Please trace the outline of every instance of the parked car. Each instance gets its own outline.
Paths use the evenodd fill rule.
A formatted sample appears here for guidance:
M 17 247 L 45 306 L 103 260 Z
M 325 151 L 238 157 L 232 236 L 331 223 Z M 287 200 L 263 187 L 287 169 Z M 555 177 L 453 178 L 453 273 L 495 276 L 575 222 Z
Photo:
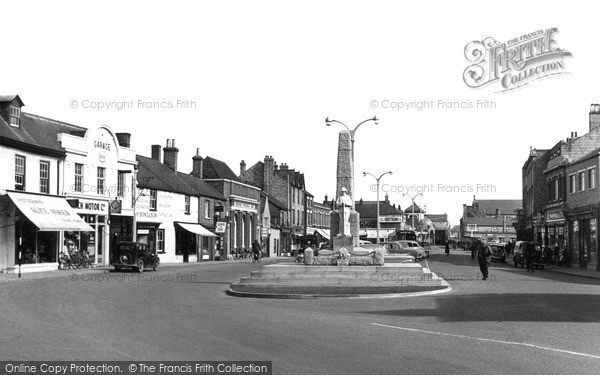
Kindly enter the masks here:
M 139 272 L 143 272 L 145 268 L 150 267 L 155 271 L 159 268 L 160 260 L 155 250 L 150 250 L 147 244 L 136 242 L 119 242 L 116 247 L 111 264 L 117 271 L 123 268 L 137 269 Z
M 526 263 L 525 255 L 526 251 L 533 251 L 533 266 L 537 269 L 544 269 L 546 265 L 542 250 L 539 244 L 534 243 L 529 241 L 517 241 L 515 244 L 513 259 L 513 263 L 515 267 L 519 266 L 524 267 Z
M 380 243 L 382 244 L 389 254 L 406 254 L 410 255 L 414 257 L 416 261 L 422 261 L 426 256 L 425 252 L 422 248 L 413 246 L 409 246 L 406 242 L 415 242 L 413 241 L 395 241 L 393 242 L 384 242 Z
M 507 255 L 506 248 L 506 244 L 502 243 L 490 243 L 489 245 L 492 253 L 491 258 L 492 261 L 498 261 L 503 263 L 506 261 Z
M 409 247 L 410 248 L 414 248 L 422 252 L 424 258 L 429 257 L 429 250 L 425 250 L 417 241 L 405 240 L 404 239 L 396 242 L 399 242 L 405 246 Z

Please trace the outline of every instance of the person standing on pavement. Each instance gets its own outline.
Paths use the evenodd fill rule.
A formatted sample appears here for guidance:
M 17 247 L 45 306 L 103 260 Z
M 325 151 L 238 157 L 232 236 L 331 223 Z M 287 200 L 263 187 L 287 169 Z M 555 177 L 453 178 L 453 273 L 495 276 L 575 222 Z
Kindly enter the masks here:
M 474 260 L 475 258 L 476 253 L 477 249 L 477 243 L 475 242 L 471 242 L 470 245 L 471 255 L 471 259 Z
M 447 256 L 449 256 L 450 250 L 449 241 L 446 241 L 445 248 L 445 252 Z
M 491 251 L 488 245 L 483 243 L 480 243 L 477 249 L 477 256 L 481 272 L 483 276 L 482 280 L 487 280 L 489 272 L 488 271 L 489 265 L 491 261 Z

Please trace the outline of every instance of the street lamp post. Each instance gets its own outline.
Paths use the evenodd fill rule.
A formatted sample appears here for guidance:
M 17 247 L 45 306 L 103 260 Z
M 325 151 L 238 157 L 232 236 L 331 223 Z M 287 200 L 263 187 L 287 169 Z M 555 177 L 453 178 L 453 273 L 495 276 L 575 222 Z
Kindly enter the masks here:
M 345 127 L 348 132 L 349 132 L 351 141 L 351 146 L 352 168 L 352 174 L 353 180 L 352 193 L 353 197 L 352 201 L 352 205 L 353 211 L 355 208 L 355 201 L 354 196 L 356 193 L 354 187 L 354 166 L 355 162 L 354 157 L 354 149 L 355 133 L 362 124 L 372 121 L 377 125 L 379 120 L 376 116 L 365 120 L 356 125 L 355 128 L 351 130 L 347 125 L 340 121 L 332 119 L 326 118 L 325 122 L 327 126 L 331 126 L 332 123 L 338 123 Z
M 380 180 L 383 176 L 389 174 L 391 175 L 393 173 L 390 171 L 382 173 L 379 177 L 367 172 L 363 172 L 363 176 L 365 176 L 369 175 L 376 179 L 377 187 L 377 209 L 376 213 L 377 231 L 377 238 L 376 242 L 379 243 L 380 241 L 380 220 L 379 222 L 380 211 L 379 188 Z
M 412 226 L 413 230 L 415 230 L 414 219 L 414 210 L 415 206 L 414 202 L 415 198 L 419 196 L 423 196 L 423 194 L 421 193 L 417 193 L 417 194 L 413 196 L 403 193 L 403 196 L 409 196 L 407 197 L 411 198 L 412 204 Z

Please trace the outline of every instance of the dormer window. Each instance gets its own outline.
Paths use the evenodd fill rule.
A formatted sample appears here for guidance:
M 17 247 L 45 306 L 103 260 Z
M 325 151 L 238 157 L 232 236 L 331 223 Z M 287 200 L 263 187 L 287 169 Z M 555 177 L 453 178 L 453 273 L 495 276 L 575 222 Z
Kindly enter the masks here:
M 10 125 L 12 126 L 19 127 L 20 125 L 20 115 L 21 111 L 19 107 L 10 106 L 9 111 Z

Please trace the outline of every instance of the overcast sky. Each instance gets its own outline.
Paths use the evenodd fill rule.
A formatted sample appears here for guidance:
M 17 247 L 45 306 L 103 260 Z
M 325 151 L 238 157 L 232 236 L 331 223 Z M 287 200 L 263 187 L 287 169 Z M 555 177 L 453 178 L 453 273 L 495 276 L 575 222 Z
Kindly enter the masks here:
M 463 203 L 470 203 L 474 194 L 481 199 L 521 199 L 521 170 L 531 147 L 548 148 L 572 132 L 587 133 L 589 104 L 600 102 L 598 4 L 548 1 L 455 2 L 326 2 L 229 1 L 215 2 L 153 1 L 51 2 L 26 1 L 5 3 L 0 28 L 4 37 L 2 94 L 19 94 L 25 103 L 25 111 L 88 127 L 106 124 L 118 132 L 132 132 L 132 146 L 140 154 L 150 156 L 150 146 L 174 138 L 179 149 L 179 170 L 189 173 L 196 148 L 204 155 L 224 160 L 236 173 L 243 158 L 249 166 L 269 155 L 305 174 L 307 189 L 319 200 L 335 194 L 337 139 L 341 126 L 325 127 L 326 116 L 353 125 L 376 115 L 380 125 L 366 124 L 356 132 L 356 199 L 375 200 L 374 179 L 362 177 L 362 170 L 377 174 L 391 170 L 393 175 L 382 178 L 381 199 L 387 190 L 391 201 L 405 208 L 411 201 L 400 192 L 415 194 L 419 186 L 425 193 L 415 201 L 430 213 L 448 213 L 452 224 L 458 224 Z M 470 65 L 464 54 L 466 44 L 491 36 L 502 43 L 532 32 L 554 27 L 560 30 L 553 36 L 557 46 L 574 54 L 564 60 L 566 74 L 540 79 L 518 90 L 501 93 L 498 83 L 474 90 L 463 83 L 463 71 Z M 494 101 L 495 108 L 440 109 L 438 101 L 457 102 Z M 434 108 L 403 110 L 388 108 L 392 102 L 420 102 L 434 100 Z M 138 101 L 171 103 L 174 108 L 148 108 Z M 110 109 L 90 108 L 102 102 L 113 103 Z M 188 101 L 189 108 L 177 108 L 177 101 Z M 117 109 L 119 103 L 129 103 L 129 107 Z

